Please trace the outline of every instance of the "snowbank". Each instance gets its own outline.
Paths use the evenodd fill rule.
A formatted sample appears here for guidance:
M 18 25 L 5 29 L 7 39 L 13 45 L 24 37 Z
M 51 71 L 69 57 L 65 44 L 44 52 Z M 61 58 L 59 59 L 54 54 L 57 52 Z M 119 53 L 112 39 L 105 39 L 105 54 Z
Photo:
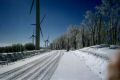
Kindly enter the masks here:
M 111 47 L 100 47 L 99 45 L 95 45 L 97 46 L 86 47 L 82 49 L 79 50 L 88 52 L 92 53 L 95 53 L 97 55 L 110 58 L 112 56 L 116 53 L 117 53 L 119 49 L 114 49 L 112 48 L 111 50 Z M 115 48 L 115 47 L 114 46 L 114 48 Z
M 74 51 L 72 51 L 76 54 L 74 55 L 81 57 L 83 59 L 84 59 L 86 65 L 96 74 L 103 80 L 106 80 L 107 69 L 107 65 L 110 58 L 110 57 L 115 56 L 113 55 L 117 53 L 119 49 L 113 49 L 112 47 L 112 49 L 109 47 L 104 46 L 106 47 L 102 47 L 98 45 L 95 46 L 87 47 L 85 47 L 85 48 Z

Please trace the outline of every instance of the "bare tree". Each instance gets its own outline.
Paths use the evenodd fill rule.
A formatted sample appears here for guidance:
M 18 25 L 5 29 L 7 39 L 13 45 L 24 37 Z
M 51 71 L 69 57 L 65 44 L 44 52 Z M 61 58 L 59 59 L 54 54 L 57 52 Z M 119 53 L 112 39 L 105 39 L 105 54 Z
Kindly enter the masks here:
M 117 31 L 119 30 L 117 30 L 119 26 L 118 25 L 119 21 L 118 23 L 119 19 L 118 21 L 120 14 L 119 16 L 120 9 L 120 5 L 119 7 L 120 1 L 120 0 L 102 0 L 102 4 L 101 5 L 97 7 L 97 9 L 104 18 L 105 21 L 108 29 L 108 40 L 109 44 L 116 44 L 117 40 L 117 36 L 118 34 Z
M 96 17 L 95 13 L 94 13 L 91 11 L 87 11 L 85 17 L 85 24 L 90 32 L 91 36 L 91 45 L 95 45 L 96 43 L 95 36 L 97 23 Z
M 79 28 L 76 26 L 70 26 L 69 30 L 68 28 L 69 37 L 70 47 L 76 49 L 77 49 L 77 44 L 76 37 L 79 32 Z

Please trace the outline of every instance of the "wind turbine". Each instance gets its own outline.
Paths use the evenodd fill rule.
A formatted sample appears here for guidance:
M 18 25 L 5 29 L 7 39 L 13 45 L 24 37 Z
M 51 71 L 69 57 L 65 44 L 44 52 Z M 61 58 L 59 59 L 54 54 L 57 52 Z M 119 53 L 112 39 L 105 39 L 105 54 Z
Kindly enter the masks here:
M 44 41 L 45 43 L 45 47 L 48 47 L 49 41 L 49 35 L 48 38 Z
M 29 37 L 32 38 L 32 42 L 34 46 L 35 35 L 34 32 L 34 28 L 33 30 L 33 34 Z
M 40 24 L 40 0 L 36 0 L 36 34 L 35 38 L 36 36 L 35 49 L 38 50 L 40 49 L 40 29 L 41 31 L 40 27 L 41 29 Z M 30 14 L 31 14 L 35 0 L 33 0 L 32 3 L 30 10 Z
M 46 47 L 46 40 L 44 41 L 45 43 L 45 49 Z
M 40 25 L 41 25 L 44 20 L 46 16 L 45 14 L 40 22 Z M 44 40 L 42 29 L 40 26 L 40 28 L 40 32 L 43 39 Z M 36 26 L 36 24 L 31 24 L 32 26 Z M 35 37 L 35 36 L 34 35 L 34 37 Z

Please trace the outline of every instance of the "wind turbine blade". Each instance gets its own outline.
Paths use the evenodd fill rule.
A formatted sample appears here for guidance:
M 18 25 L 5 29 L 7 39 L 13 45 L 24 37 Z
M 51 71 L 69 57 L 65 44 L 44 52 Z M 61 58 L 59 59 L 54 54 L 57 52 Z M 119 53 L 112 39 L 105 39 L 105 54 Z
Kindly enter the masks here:
M 40 22 L 40 26 L 44 20 L 46 16 L 45 14 Z
M 44 20 L 46 16 L 45 14 L 40 22 L 40 26 L 41 25 Z M 40 27 L 40 30 L 42 38 L 44 39 L 43 36 L 42 28 Z
M 30 24 L 34 26 L 37 24 Z
M 30 15 L 31 13 L 33 8 L 34 2 L 34 0 L 32 2 L 32 4 L 30 10 Z
M 40 26 L 41 25 L 44 20 L 46 16 L 45 14 L 40 22 Z M 43 39 L 44 39 L 43 34 L 41 26 L 40 28 L 40 32 Z M 34 26 L 37 24 L 30 24 Z M 34 3 L 33 2 L 33 4 L 34 4 Z
M 40 26 L 40 30 L 42 38 L 43 38 L 43 33 L 41 28 Z
M 40 22 L 40 26 L 44 20 L 46 16 L 45 14 Z M 33 25 L 37 25 L 35 24 L 30 24 Z
M 41 27 L 40 28 L 40 32 L 42 36 L 43 39 L 43 35 Z M 30 24 L 34 26 L 37 24 Z M 35 37 L 35 36 L 34 35 L 34 37 Z

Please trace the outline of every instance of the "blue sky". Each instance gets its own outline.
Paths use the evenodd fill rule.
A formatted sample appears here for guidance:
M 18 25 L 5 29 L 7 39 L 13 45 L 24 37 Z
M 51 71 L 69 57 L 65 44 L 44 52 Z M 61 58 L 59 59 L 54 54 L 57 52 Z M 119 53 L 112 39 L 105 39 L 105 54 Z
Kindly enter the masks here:
M 72 24 L 79 25 L 84 18 L 84 15 L 87 10 L 94 10 L 95 6 L 100 4 L 100 0 L 40 0 L 41 8 L 41 16 L 42 18 L 45 13 L 46 15 L 46 17 L 42 25 L 42 28 L 45 40 L 49 35 L 50 37 L 50 41 L 51 41 L 65 32 L 69 26 L 70 25 Z M 31 38 L 30 40 L 29 38 L 32 34 L 34 26 L 29 25 L 35 23 L 35 7 L 34 5 L 32 13 L 31 15 L 29 14 L 30 8 L 32 1 L 33 0 L 0 0 L 0 44 L 17 43 L 24 43 L 31 42 Z M 41 39 L 42 41 L 43 44 L 43 39 Z

